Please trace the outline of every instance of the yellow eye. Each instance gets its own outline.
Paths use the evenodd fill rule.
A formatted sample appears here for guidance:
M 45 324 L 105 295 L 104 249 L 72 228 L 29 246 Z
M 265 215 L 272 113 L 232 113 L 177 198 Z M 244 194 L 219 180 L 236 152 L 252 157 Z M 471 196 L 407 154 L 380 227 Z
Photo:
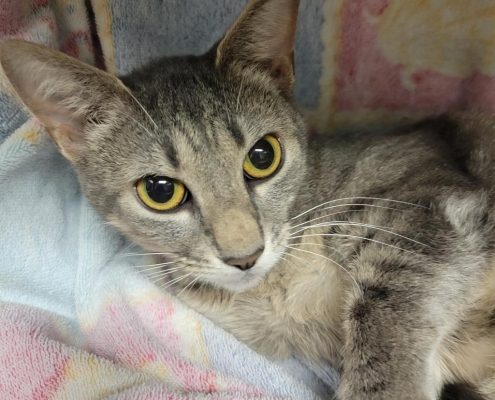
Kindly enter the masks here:
M 248 179 L 264 179 L 274 174 L 280 165 L 282 160 L 282 149 L 280 143 L 276 137 L 272 135 L 266 135 L 261 139 L 251 148 L 246 157 L 243 164 L 243 167 L 245 175 Z
M 181 182 L 167 177 L 159 176 L 147 176 L 138 181 L 136 185 L 136 189 L 139 199 L 148 207 L 153 210 L 162 212 L 172 210 L 187 202 L 189 192 Z

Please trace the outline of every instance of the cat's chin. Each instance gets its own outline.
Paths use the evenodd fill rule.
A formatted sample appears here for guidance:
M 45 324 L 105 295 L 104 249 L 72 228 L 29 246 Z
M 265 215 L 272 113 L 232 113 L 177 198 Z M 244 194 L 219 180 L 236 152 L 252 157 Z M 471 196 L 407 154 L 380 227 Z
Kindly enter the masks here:
M 222 263 L 216 267 L 218 272 L 219 273 L 206 275 L 203 279 L 212 286 L 236 293 L 243 292 L 253 288 L 260 284 L 266 276 L 279 261 L 280 259 L 280 255 L 278 251 L 266 251 L 265 251 L 253 268 L 246 271 L 242 271 Z
M 262 268 L 262 266 L 255 266 L 252 270 L 246 271 L 235 270 L 230 266 L 224 266 L 219 270 L 218 274 L 204 276 L 203 280 L 211 286 L 229 291 L 229 292 L 238 293 L 246 291 L 255 287 L 263 281 L 270 268 Z
M 211 282 L 214 286 L 228 291 L 234 293 L 239 293 L 244 292 L 251 289 L 255 287 L 261 283 L 264 277 L 253 276 L 251 277 L 243 277 L 242 279 L 224 280 L 220 283 L 217 279 L 214 283 Z

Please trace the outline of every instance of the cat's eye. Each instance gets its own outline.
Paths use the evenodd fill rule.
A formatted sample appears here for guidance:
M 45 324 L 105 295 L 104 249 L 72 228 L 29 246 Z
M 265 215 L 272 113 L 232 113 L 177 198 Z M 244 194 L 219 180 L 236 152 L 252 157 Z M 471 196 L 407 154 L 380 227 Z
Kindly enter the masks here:
M 190 194 L 184 184 L 179 181 L 163 176 L 146 176 L 138 181 L 136 185 L 137 194 L 142 203 L 152 210 L 162 212 L 173 210 L 186 202 Z
M 243 166 L 245 176 L 249 179 L 264 179 L 274 174 L 280 166 L 282 159 L 282 149 L 279 140 L 274 135 L 268 134 L 258 141 L 255 144 L 249 151 L 244 161 Z

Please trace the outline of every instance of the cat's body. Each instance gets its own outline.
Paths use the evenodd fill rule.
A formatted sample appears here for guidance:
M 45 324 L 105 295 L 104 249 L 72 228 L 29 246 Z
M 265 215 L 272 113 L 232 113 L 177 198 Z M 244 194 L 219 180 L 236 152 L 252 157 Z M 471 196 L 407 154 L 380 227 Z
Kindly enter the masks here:
M 150 252 L 162 254 L 163 279 L 176 285 L 179 296 L 257 350 L 274 357 L 296 356 L 337 365 L 343 376 L 338 395 L 340 400 L 436 400 L 447 383 L 446 398 L 479 399 L 473 387 L 483 391 L 485 397 L 495 399 L 494 375 L 495 357 L 495 274 L 493 266 L 495 227 L 494 176 L 495 130 L 493 121 L 477 114 L 430 121 L 381 136 L 309 137 L 300 115 L 293 106 L 290 94 L 293 82 L 292 58 L 298 0 L 254 0 L 217 46 L 205 56 L 161 60 L 121 80 L 55 52 L 33 45 L 15 41 L 0 43 L 0 64 L 14 91 L 46 127 L 63 154 L 73 163 L 87 198 L 108 222 Z
M 262 353 L 275 357 L 297 356 L 342 366 L 345 378 L 355 372 L 357 385 L 351 389 L 355 398 L 378 399 L 434 399 L 444 382 L 468 382 L 488 392 L 495 372 L 495 329 L 493 310 L 495 302 L 495 269 L 492 265 L 494 229 L 489 191 L 465 169 L 467 160 L 456 159 L 451 136 L 445 136 L 445 126 L 441 120 L 395 134 L 378 137 L 358 138 L 312 137 L 308 150 L 309 173 L 291 216 L 295 217 L 312 205 L 322 206 L 291 221 L 295 234 L 287 253 L 262 284 L 247 292 L 235 294 L 203 287 L 178 292 L 184 300 Z M 390 380 L 390 371 L 396 370 L 395 381 Z M 391 395 L 384 396 L 381 392 L 392 388 Z M 302 230 L 319 222 L 323 226 Z M 454 126 L 448 124 L 450 134 Z M 332 189 L 325 183 L 332 181 Z M 369 375 L 361 375 L 368 368 Z

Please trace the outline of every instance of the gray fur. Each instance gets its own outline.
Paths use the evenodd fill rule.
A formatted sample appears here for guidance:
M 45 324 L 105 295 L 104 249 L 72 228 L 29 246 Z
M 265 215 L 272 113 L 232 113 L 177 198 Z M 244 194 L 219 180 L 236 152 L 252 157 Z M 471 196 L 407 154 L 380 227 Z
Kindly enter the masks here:
M 297 0 L 255 0 L 219 44 L 205 56 L 164 59 L 119 80 L 52 51 L 21 42 L 5 42 L 0 45 L 0 62 L 16 93 L 47 128 L 63 153 L 72 161 L 88 199 L 106 220 L 150 252 L 167 253 L 158 258 L 180 269 L 169 275 L 164 267 L 164 281 L 175 278 L 179 296 L 257 350 L 271 357 L 297 356 L 335 365 L 342 371 L 341 400 L 436 400 L 446 383 L 468 383 L 458 388 L 475 387 L 487 398 L 495 398 L 495 298 L 493 184 L 494 123 L 481 115 L 460 115 L 430 120 L 389 133 L 364 136 L 311 136 L 308 140 L 303 121 L 288 96 L 293 82 L 290 62 Z M 159 214 L 144 208 L 136 197 L 134 183 L 148 173 L 169 176 L 183 181 L 192 193 L 192 200 L 176 211 Z M 241 163 L 252 145 L 267 133 L 277 133 L 284 150 L 283 165 L 272 178 L 262 181 L 245 181 Z M 225 258 L 246 256 L 264 246 L 264 253 L 252 269 L 242 271 L 224 263 Z M 265 40 L 259 48 L 254 47 L 260 29 Z M 452 398 L 455 384 L 444 395 Z

